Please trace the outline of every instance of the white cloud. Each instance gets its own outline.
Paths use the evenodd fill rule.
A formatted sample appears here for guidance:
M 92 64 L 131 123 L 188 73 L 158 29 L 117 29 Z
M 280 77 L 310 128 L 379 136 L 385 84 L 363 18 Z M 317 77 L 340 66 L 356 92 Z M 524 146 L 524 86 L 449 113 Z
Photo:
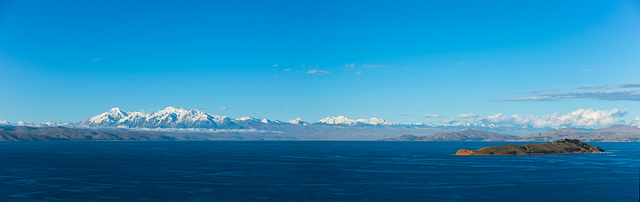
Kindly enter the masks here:
M 569 127 L 576 128 L 599 128 L 617 124 L 640 125 L 640 118 L 629 120 L 625 122 L 620 119 L 622 117 L 627 113 L 625 110 L 616 109 L 606 110 L 582 109 L 578 109 L 578 110 L 565 114 L 554 113 L 541 116 L 516 114 L 509 116 L 507 116 L 501 113 L 473 120 L 445 120 L 442 124 L 454 126 L 480 126 L 503 127 L 539 128 L 544 128 L 548 127 L 553 128 Z M 467 114 L 461 114 L 460 118 L 468 118 Z
M 625 124 L 628 125 L 629 125 L 633 126 L 638 127 L 640 128 L 640 117 L 635 117 L 635 118 L 628 120 L 627 120 Z
M 331 73 L 327 71 L 323 71 L 314 69 L 312 70 L 310 70 L 306 73 L 311 74 L 327 74 Z
M 274 64 L 273 67 L 278 67 L 278 65 L 276 64 Z
M 492 122 L 498 122 L 504 120 L 505 118 L 503 114 L 504 113 L 499 113 L 497 114 L 486 117 L 488 118 L 486 119 Z
M 288 72 L 292 70 L 289 68 L 283 70 L 284 72 Z
M 354 74 L 356 75 L 361 75 L 362 73 L 363 72 L 359 71 Z
M 228 107 L 222 107 L 217 110 L 222 111 L 228 110 Z
M 355 67 L 355 64 L 353 63 L 349 64 L 345 64 L 346 69 L 347 68 L 350 68 L 351 69 Z
M 459 114 L 458 117 L 463 118 L 474 118 L 478 117 L 476 114 L 472 113 L 466 113 L 468 114 L 461 113 L 463 114 Z
M 94 58 L 96 59 L 93 59 L 90 61 L 97 62 L 101 60 L 101 58 Z
M 443 117 L 443 115 L 441 114 L 436 114 L 438 113 L 435 114 L 425 113 L 423 116 L 427 118 L 434 118 Z
M 5 119 L 4 121 L 1 117 L 0 119 L 0 124 L 4 124 L 5 125 L 9 124 Z

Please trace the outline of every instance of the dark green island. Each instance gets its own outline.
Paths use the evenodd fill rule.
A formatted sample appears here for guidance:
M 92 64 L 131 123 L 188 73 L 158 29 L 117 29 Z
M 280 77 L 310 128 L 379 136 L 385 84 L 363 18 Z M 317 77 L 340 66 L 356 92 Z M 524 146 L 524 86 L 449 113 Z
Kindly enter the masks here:
M 512 145 L 489 147 L 485 147 L 474 151 L 467 149 L 458 150 L 455 155 L 462 156 L 479 156 L 502 155 L 535 155 L 558 154 L 573 154 L 596 153 L 601 153 L 605 150 L 582 142 L 576 139 L 565 139 L 551 143 L 531 144 L 521 145 Z

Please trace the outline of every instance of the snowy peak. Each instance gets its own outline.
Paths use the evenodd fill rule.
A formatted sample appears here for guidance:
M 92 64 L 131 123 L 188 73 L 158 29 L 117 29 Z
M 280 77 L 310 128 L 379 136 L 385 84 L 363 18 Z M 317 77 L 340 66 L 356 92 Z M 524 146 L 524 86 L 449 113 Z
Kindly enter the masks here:
M 127 112 L 118 108 L 114 108 L 109 111 L 96 116 L 82 122 L 82 123 L 92 125 L 108 126 L 129 127 L 133 128 L 137 127 L 152 128 L 203 128 L 232 127 L 234 124 L 230 118 L 222 116 L 213 115 L 200 111 L 196 109 L 188 110 L 182 108 L 168 107 L 162 110 L 148 114 L 145 114 L 141 112 Z
M 122 119 L 128 116 L 127 112 L 124 111 L 119 108 L 115 107 L 117 108 L 113 108 L 109 111 L 93 117 L 86 121 L 84 122 L 86 123 L 96 125 L 112 125 L 117 123 Z
M 293 119 L 288 121 L 288 123 L 296 125 L 308 125 L 309 123 L 298 117 L 299 118 Z
M 254 121 L 258 120 L 252 117 L 246 116 L 245 117 L 241 117 L 234 120 L 238 121 Z
M 167 107 L 167 108 L 154 112 L 146 114 L 142 112 L 128 112 L 119 108 L 115 108 L 86 120 L 80 123 L 95 126 L 113 126 L 127 128 L 197 128 L 220 129 L 236 129 L 259 128 L 264 128 L 271 124 L 276 125 L 288 124 L 295 125 L 309 125 L 311 124 L 298 117 L 287 122 L 265 119 L 258 119 L 251 117 L 243 117 L 234 119 L 224 116 L 213 115 L 196 109 L 188 110 L 176 107 Z M 319 121 L 319 123 L 331 125 L 366 125 L 387 126 L 394 125 L 383 119 L 376 118 L 364 119 L 350 119 L 344 116 L 328 117 Z
M 366 119 L 355 119 L 357 120 L 350 119 L 344 116 L 340 116 L 336 117 L 328 117 L 323 119 L 317 122 L 332 125 L 354 125 L 358 124 L 373 125 L 391 125 L 393 124 L 383 119 L 374 118 Z
M 355 121 L 344 116 L 340 116 L 336 117 L 327 117 L 318 121 L 320 123 L 328 124 L 333 125 L 338 124 L 347 125 L 351 125 L 355 124 Z
M 389 122 L 384 119 L 375 118 L 374 116 L 374 118 L 366 119 L 357 119 L 356 122 L 372 125 L 391 125 L 393 124 Z

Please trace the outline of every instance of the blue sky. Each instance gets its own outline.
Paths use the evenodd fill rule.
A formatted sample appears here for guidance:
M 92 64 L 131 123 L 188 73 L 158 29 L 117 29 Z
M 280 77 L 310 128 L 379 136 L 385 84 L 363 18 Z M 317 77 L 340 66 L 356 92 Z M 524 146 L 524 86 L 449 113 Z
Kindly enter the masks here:
M 353 118 L 381 117 L 392 122 L 411 123 L 435 120 L 422 115 L 426 113 L 444 115 L 438 119 L 457 118 L 457 114 L 468 113 L 486 116 L 498 113 L 536 115 L 557 113 L 564 114 L 580 109 L 610 110 L 615 108 L 627 110 L 623 120 L 640 116 L 640 85 L 640 31 L 640 3 L 633 1 L 349 1 L 198 1 L 179 2 L 148 1 L 0 1 L 0 117 L 11 122 L 24 121 L 77 122 L 115 107 L 131 111 L 154 111 L 170 106 L 202 109 L 209 113 L 234 117 L 249 116 L 287 121 L 297 117 L 313 122 L 325 117 L 343 115 Z

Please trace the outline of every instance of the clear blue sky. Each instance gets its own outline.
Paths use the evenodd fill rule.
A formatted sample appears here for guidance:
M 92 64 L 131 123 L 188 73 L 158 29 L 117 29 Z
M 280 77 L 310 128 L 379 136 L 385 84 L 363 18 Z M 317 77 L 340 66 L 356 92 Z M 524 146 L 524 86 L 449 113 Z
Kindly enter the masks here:
M 483 116 L 499 113 L 538 115 L 569 112 L 579 109 L 627 109 L 625 119 L 640 116 L 639 89 L 634 83 L 640 83 L 640 3 L 633 1 L 286 1 L 91 1 L 60 1 L 0 0 L 0 117 L 11 122 L 24 121 L 77 122 L 115 107 L 131 111 L 154 111 L 171 105 L 188 109 L 200 108 L 209 113 L 234 117 L 249 116 L 281 120 L 300 117 L 313 123 L 323 117 L 344 115 L 353 118 L 379 117 L 394 122 L 410 123 L 429 121 L 423 114 L 437 113 L 453 119 L 460 113 L 473 113 Z

